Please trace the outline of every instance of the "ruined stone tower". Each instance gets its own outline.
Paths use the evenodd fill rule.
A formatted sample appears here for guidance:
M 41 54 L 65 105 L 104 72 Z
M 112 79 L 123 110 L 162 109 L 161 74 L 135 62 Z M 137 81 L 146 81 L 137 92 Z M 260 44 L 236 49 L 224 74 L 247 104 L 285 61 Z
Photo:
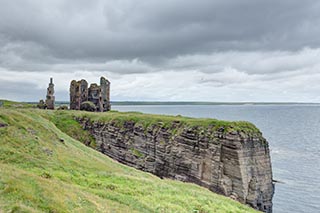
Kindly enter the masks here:
M 76 80 L 71 81 L 70 88 L 70 109 L 73 110 L 80 110 L 81 108 L 81 104 L 88 101 L 94 104 L 95 108 L 95 112 L 96 111 L 100 112 L 109 111 L 111 107 L 110 104 L 110 83 L 106 78 L 102 77 L 100 79 L 100 86 L 95 83 L 91 84 L 89 88 L 88 89 L 88 84 L 86 80 L 83 79 L 79 81 L 74 81 Z
M 110 82 L 106 79 L 103 77 L 101 77 L 100 80 L 101 91 L 103 107 L 103 111 L 108 111 L 111 109 L 110 100 L 109 102 L 110 98 Z
M 50 78 L 50 82 L 48 87 L 47 90 L 46 101 L 46 105 L 47 109 L 54 109 L 55 102 L 54 89 L 53 78 Z
M 70 109 L 76 110 L 80 110 L 80 107 L 81 103 L 88 100 L 88 84 L 86 80 L 83 79 L 79 81 L 72 80 L 70 86 Z

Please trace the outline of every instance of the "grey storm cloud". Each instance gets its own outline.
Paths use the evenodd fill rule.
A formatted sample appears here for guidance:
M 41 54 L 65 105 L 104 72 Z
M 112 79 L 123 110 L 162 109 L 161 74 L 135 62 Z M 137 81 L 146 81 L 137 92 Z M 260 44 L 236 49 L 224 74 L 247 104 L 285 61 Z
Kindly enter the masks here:
M 54 63 L 58 60 L 81 59 L 91 61 L 103 61 L 107 59 L 127 59 L 140 58 L 145 59 L 173 57 L 178 55 L 237 49 L 238 50 L 277 50 L 298 49 L 304 46 L 319 46 L 320 20 L 320 3 L 316 1 L 283 0 L 279 1 L 274 0 L 268 1 L 244 0 L 237 1 L 225 0 L 206 0 L 194 1 L 170 0 L 158 1 L 154 0 L 144 1 L 131 1 L 127 0 L 113 1 L 46 1 L 35 0 L 17 1 L 1 0 L 0 15 L 1 13 L 0 30 L 2 42 L 17 46 L 8 49 L 25 59 L 42 60 L 44 55 L 46 61 Z M 34 48 L 32 52 L 20 52 L 21 48 Z
M 15 97 L 16 99 L 25 100 L 33 100 L 34 96 L 41 96 L 43 92 L 40 88 L 37 88 L 36 84 L 28 83 L 28 82 L 21 84 L 23 83 L 16 83 L 12 82 L 4 81 L 0 79 L 1 90 L 1 94 L 6 94 L 7 97 Z M 33 93 L 27 93 L 24 91 L 27 91 L 31 89 L 32 87 L 33 89 Z
M 128 100 L 191 100 L 227 101 L 262 100 L 278 101 L 320 101 L 317 83 L 320 79 L 318 72 L 320 68 L 320 2 L 312 0 L 267 0 L 205 0 L 193 1 L 171 0 L 98 0 L 94 1 L 80 0 L 0 0 L 0 97 L 31 100 L 34 94 L 38 99 L 39 91 L 45 90 L 47 78 L 52 75 L 57 81 L 57 91 L 63 99 L 68 100 L 68 84 L 71 79 L 85 78 L 94 81 L 97 75 L 107 75 L 112 81 L 113 97 Z M 26 81 L 24 90 L 28 93 L 24 97 L 18 94 L 19 87 L 7 88 L 9 82 L 20 83 Z M 229 93 L 228 98 L 219 94 Z

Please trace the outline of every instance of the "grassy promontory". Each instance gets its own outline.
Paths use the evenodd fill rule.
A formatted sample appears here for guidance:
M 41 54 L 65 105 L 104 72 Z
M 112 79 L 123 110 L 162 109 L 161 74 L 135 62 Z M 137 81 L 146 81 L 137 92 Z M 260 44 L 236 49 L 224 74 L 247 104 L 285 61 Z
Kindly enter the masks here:
M 92 122 L 96 121 L 101 122 L 114 122 L 117 124 L 122 125 L 124 122 L 131 121 L 144 127 L 148 127 L 149 125 L 162 123 L 160 124 L 165 127 L 170 127 L 173 123 L 178 122 L 183 125 L 193 127 L 191 126 L 209 127 L 215 130 L 222 128 L 227 132 L 230 131 L 241 131 L 248 134 L 261 134 L 258 128 L 253 125 L 252 123 L 244 121 L 226 121 L 208 118 L 195 118 L 180 116 L 181 115 L 175 116 L 165 115 L 147 114 L 139 112 L 124 112 L 112 111 L 105 113 L 98 113 L 79 111 L 53 111 L 46 113 L 53 122 L 57 124 L 62 124 L 61 120 L 66 120 L 71 121 L 74 117 L 83 118 L 89 118 Z
M 145 125 L 155 122 L 169 123 L 178 118 L 173 116 L 153 116 L 136 113 L 123 113 L 113 112 L 100 114 L 66 111 L 49 111 L 33 109 L 13 109 L 9 107 L 0 107 L 0 212 L 256 212 L 253 209 L 225 197 L 217 195 L 206 189 L 193 184 L 159 178 L 153 175 L 119 164 L 108 157 L 84 145 L 75 139 L 70 137 L 59 129 L 68 129 L 80 137 L 89 137 L 73 119 L 74 116 L 87 116 L 94 120 L 113 120 L 121 122 L 129 118 Z M 220 125 L 233 125 L 232 128 L 243 128 L 247 131 L 257 131 L 252 124 L 246 123 L 224 122 Z M 179 118 L 183 122 L 194 124 L 200 121 L 203 125 L 219 124 L 217 120 L 207 121 L 201 119 Z

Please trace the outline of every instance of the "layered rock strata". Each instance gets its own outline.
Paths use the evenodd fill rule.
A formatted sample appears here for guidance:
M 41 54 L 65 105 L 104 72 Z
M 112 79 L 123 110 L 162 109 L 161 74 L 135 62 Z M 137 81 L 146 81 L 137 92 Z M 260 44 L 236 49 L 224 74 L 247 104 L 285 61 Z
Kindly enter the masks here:
M 168 127 L 160 122 L 145 127 L 132 121 L 128 121 L 120 123 L 112 121 L 105 122 L 91 121 L 87 118 L 77 118 L 78 122 L 95 137 L 97 145 L 96 149 L 103 153 L 120 162 L 138 169 L 152 173 L 160 177 L 169 178 L 198 184 L 216 192 L 232 198 L 242 203 L 248 204 L 254 208 L 266 212 L 272 212 L 272 199 L 274 191 L 274 187 L 272 181 L 272 174 L 268 143 L 259 131 L 248 133 L 244 131 L 233 129 L 227 131 L 224 127 L 217 128 L 213 126 L 188 126 L 179 121 L 175 121 Z

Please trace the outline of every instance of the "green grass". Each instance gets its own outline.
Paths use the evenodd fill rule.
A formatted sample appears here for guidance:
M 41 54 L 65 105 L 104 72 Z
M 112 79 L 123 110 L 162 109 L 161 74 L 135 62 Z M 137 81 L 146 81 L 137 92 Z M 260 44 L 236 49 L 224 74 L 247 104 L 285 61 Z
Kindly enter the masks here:
M 73 113 L 67 113 L 71 111 L 44 111 L 40 110 L 39 112 L 42 116 L 46 118 L 55 124 L 58 129 L 59 129 L 73 138 L 93 148 L 97 147 L 96 146 L 95 139 L 86 131 L 82 129 L 78 122 L 74 119 L 74 115 L 71 114 Z
M 78 128 L 72 119 L 67 119 L 68 112 L 48 111 L 33 109 L 12 109 L 0 108 L 0 122 L 8 124 L 8 126 L 0 129 L 0 212 L 255 212 L 253 209 L 222 196 L 213 193 L 206 189 L 193 184 L 158 178 L 148 173 L 145 173 L 118 163 L 104 155 L 86 146 L 59 130 L 54 124 L 59 118 L 66 119 L 63 123 L 74 128 Z M 71 112 L 68 116 L 75 116 Z M 64 142 L 59 142 L 62 137 Z M 93 113 L 93 117 L 99 115 Z M 115 116 L 114 112 L 109 114 Z
M 25 103 L 21 102 L 18 102 L 6 100 L 1 100 L 0 98 L 0 107 L 9 108 L 31 108 L 37 106 L 34 104 Z

